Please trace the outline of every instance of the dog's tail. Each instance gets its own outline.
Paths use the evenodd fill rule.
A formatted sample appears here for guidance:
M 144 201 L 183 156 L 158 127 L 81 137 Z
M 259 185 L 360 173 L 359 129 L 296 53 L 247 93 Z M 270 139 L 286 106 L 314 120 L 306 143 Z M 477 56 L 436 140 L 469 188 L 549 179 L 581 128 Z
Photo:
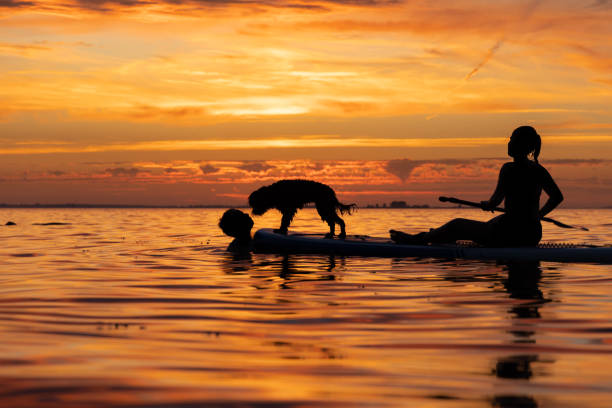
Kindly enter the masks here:
M 350 215 L 357 209 L 357 205 L 354 203 L 346 205 L 339 202 L 336 205 L 336 207 L 340 212 L 343 216 L 346 212 L 346 214 Z

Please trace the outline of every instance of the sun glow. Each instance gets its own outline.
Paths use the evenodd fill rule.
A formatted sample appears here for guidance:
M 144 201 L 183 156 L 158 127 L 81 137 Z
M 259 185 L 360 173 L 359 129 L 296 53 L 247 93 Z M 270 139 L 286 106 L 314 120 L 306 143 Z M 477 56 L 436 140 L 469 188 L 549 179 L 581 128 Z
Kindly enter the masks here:
M 315 160 L 344 159 L 382 160 L 504 157 L 506 139 L 514 127 L 531 123 L 543 135 L 545 159 L 598 160 L 612 155 L 612 93 L 609 56 L 612 51 L 612 9 L 600 2 L 588 5 L 568 2 L 505 2 L 484 4 L 480 1 L 442 2 L 373 1 L 363 2 L 308 1 L 288 2 L 281 0 L 256 2 L 208 1 L 111 2 L 42 0 L 0 2 L 0 154 L 7 158 L 0 166 L 0 180 L 14 180 L 13 168 L 24 174 L 49 174 L 55 184 L 67 178 L 55 175 L 66 170 L 64 160 L 104 162 L 114 178 L 135 175 L 143 180 L 151 175 L 131 171 L 126 164 L 155 160 L 179 161 L 191 155 L 193 159 Z M 594 191 L 611 180 L 612 174 L 604 172 L 585 181 Z M 168 170 L 163 180 L 188 172 L 185 168 Z M 432 177 L 440 175 L 435 167 L 420 167 Z M 276 176 L 300 176 L 299 168 Z M 27 191 L 29 186 L 12 186 L 13 191 Z M 231 173 L 225 174 L 223 183 L 233 180 Z M 342 184 L 341 176 L 329 179 Z
M 0 148 L 0 154 L 9 155 L 38 154 L 107 152 L 118 151 L 178 151 L 263 150 L 282 148 L 302 149 L 349 147 L 357 148 L 362 147 L 380 148 L 385 147 L 393 148 L 420 147 L 472 147 L 487 145 L 506 145 L 507 139 L 496 137 L 463 138 L 459 137 L 431 138 L 348 138 L 337 135 L 305 135 L 291 138 L 285 137 L 266 139 L 190 140 L 167 140 L 140 142 L 125 144 L 121 143 L 78 146 L 66 141 L 27 141 L 17 142 L 11 147 Z M 577 134 L 575 135 L 556 135 L 546 136 L 545 143 L 553 143 L 557 145 L 593 144 L 612 143 L 612 135 L 592 135 L 586 136 Z

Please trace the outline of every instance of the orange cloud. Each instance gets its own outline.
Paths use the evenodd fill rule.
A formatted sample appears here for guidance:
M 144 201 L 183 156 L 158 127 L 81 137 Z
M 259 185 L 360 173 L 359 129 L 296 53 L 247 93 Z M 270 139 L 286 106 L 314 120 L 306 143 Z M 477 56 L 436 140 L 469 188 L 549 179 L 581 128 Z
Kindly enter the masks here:
M 45 51 L 49 51 L 52 49 L 47 46 L 39 44 L 16 44 L 12 43 L 0 42 L 0 54 L 11 54 L 23 56 L 27 56 L 37 52 Z
M 22 197 L 30 197 L 23 186 L 36 182 L 65 186 L 73 183 L 117 188 L 119 196 L 132 188 L 150 189 L 150 198 L 171 192 L 186 200 L 191 187 L 201 193 L 200 199 L 217 200 L 217 194 L 247 194 L 247 189 L 281 178 L 311 177 L 350 191 L 393 191 L 432 191 L 433 182 L 445 189 L 463 189 L 475 195 L 487 191 L 500 163 L 473 158 L 504 156 L 507 136 L 519 124 L 533 124 L 544 136 L 544 159 L 586 160 L 580 163 L 549 163 L 575 189 L 579 177 L 585 180 L 608 180 L 609 167 L 587 160 L 606 158 L 612 145 L 610 99 L 610 63 L 612 31 L 610 9 L 601 5 L 570 2 L 483 2 L 479 0 L 433 2 L 333 0 L 219 0 L 106 0 L 0 0 L 0 83 L 3 105 L 0 109 L 0 176 L 7 182 L 21 183 Z M 40 189 L 48 197 L 57 197 L 53 189 Z
M 492 192 L 502 160 L 496 159 L 463 160 L 451 159 L 431 161 L 406 159 L 391 161 L 320 161 L 304 160 L 253 162 L 249 161 L 210 161 L 203 163 L 194 161 L 114 163 L 92 163 L 80 170 L 71 169 L 31 171 L 4 176 L 1 182 L 11 187 L 12 199 L 21 202 L 28 197 L 34 185 L 44 189 L 50 185 L 68 195 L 62 201 L 108 203 L 109 197 L 97 194 L 112 186 L 119 195 L 112 202 L 125 205 L 128 196 L 131 204 L 158 204 L 169 203 L 163 192 L 171 191 L 176 200 L 175 204 L 194 204 L 205 193 L 206 201 L 198 203 L 244 204 L 246 196 L 256 188 L 284 178 L 299 178 L 312 179 L 331 185 L 340 196 L 351 196 L 362 205 L 379 201 L 381 196 L 393 200 L 420 197 L 417 203 L 435 205 L 438 195 L 457 195 L 470 199 L 486 199 Z M 612 193 L 601 190 L 612 180 L 612 160 L 564 159 L 544 162 L 568 197 L 568 205 L 607 205 L 607 200 L 612 201 Z M 144 196 L 126 194 L 129 191 L 147 191 L 147 201 L 137 201 Z M 586 193 L 587 186 L 599 194 L 595 199 Z M 71 195 L 70 191 L 79 191 L 79 196 Z M 403 182 L 398 175 L 406 176 Z
M 145 119 L 149 120 L 154 119 L 160 119 L 169 118 L 178 119 L 195 115 L 200 116 L 206 113 L 202 107 L 192 106 L 182 106 L 166 108 L 154 106 L 141 105 L 134 108 L 126 113 L 126 116 L 136 119 Z
M 303 160 L 258 162 L 248 161 L 211 161 L 203 163 L 179 161 L 175 162 L 143 162 L 125 163 L 120 166 L 110 167 L 104 163 L 97 163 L 89 165 L 93 170 L 72 171 L 62 170 L 45 170 L 38 172 L 28 172 L 29 179 L 43 180 L 47 177 L 54 180 L 63 179 L 76 179 L 116 177 L 154 183 L 175 182 L 180 181 L 198 184 L 235 183 L 241 184 L 274 182 L 279 179 L 301 178 L 312 179 L 335 185 L 366 185 L 373 186 L 400 185 L 404 182 L 417 183 L 425 183 L 450 179 L 494 177 L 501 161 L 481 160 L 470 162 L 453 159 L 432 162 L 422 160 L 414 161 L 407 159 L 386 161 L 317 161 Z M 558 161 L 559 164 L 577 164 L 585 161 Z M 21 175 L 15 174 L 13 178 L 18 179 Z

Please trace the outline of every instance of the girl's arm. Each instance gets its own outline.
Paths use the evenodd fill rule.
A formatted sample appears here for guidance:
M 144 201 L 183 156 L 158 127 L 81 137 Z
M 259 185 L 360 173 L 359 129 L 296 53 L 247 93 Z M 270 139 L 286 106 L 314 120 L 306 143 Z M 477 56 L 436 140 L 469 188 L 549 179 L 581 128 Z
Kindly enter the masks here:
M 540 209 L 539 214 L 540 218 L 544 217 L 560 204 L 564 198 L 559 188 L 552 177 L 547 170 L 543 167 L 541 167 L 542 171 L 542 187 L 549 197 L 544 206 Z
M 506 163 L 500 170 L 500 171 L 496 188 L 491 196 L 488 201 L 482 201 L 481 205 L 484 211 L 493 211 L 493 209 L 501 204 L 505 197 L 504 191 L 505 189 L 505 182 L 507 171 Z

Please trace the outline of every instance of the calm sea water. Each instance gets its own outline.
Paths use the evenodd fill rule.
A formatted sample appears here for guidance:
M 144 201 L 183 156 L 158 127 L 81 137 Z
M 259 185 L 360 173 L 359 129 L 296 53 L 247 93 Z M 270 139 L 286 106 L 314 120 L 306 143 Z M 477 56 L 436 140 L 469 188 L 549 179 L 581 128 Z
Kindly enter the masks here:
M 229 241 L 215 226 L 223 210 L 63 209 L 1 209 L 0 223 L 13 220 L 19 225 L 0 229 L 0 404 L 4 407 L 402 407 L 611 407 L 612 395 L 612 265 L 546 263 L 526 265 L 506 265 L 482 261 L 372 258 L 305 255 L 288 256 L 255 254 L 250 257 L 236 257 L 224 251 Z M 457 215 L 485 219 L 488 214 L 472 210 L 361 210 L 347 219 L 348 233 L 386 236 L 389 227 L 415 231 L 439 224 Z M 545 225 L 545 240 L 612 244 L 612 210 L 557 210 L 554 217 L 567 223 L 587 226 L 591 232 L 571 231 Z M 294 230 L 322 232 L 327 228 L 311 210 L 302 210 L 294 223 Z M 255 220 L 257 227 L 276 227 L 281 217 L 273 212 Z M 59 221 L 70 225 L 31 225 Z

